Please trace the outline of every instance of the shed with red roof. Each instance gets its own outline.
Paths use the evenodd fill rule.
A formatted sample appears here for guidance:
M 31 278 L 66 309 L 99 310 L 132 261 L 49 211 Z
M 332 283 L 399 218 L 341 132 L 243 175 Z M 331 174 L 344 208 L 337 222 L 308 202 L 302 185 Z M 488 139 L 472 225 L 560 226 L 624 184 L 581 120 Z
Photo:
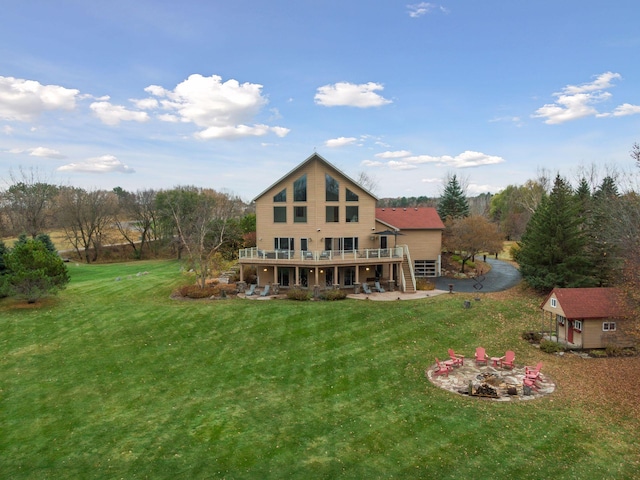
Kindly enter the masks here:
M 624 334 L 624 309 L 619 290 L 612 288 L 602 287 L 600 288 L 554 288 L 541 305 L 545 323 L 555 324 L 555 333 L 558 340 L 571 348 L 581 349 L 596 348 L 604 348 L 608 345 L 623 346 L 633 345 L 632 338 Z

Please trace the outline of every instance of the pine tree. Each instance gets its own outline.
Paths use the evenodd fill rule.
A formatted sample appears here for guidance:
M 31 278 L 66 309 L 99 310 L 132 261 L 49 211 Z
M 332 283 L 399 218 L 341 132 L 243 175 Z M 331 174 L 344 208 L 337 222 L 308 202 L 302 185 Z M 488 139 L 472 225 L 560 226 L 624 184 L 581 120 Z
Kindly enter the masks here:
M 549 291 L 555 287 L 580 287 L 593 286 L 595 283 L 591 275 L 592 266 L 585 248 L 585 235 L 581 227 L 580 206 L 569 184 L 558 175 L 555 180 L 554 186 L 549 196 L 544 198 L 534 213 L 519 244 L 520 248 L 516 255 L 522 275 L 533 288 L 543 291 Z
M 455 219 L 469 216 L 469 205 L 461 186 L 458 181 L 455 174 L 449 178 L 449 179 L 438 204 L 437 210 L 440 217 L 444 222 L 447 218 Z
M 49 251 L 44 243 L 37 240 L 28 239 L 24 241 L 18 241 L 10 251 L 3 256 L 7 270 L 4 276 L 4 286 L 8 295 L 26 299 L 30 303 L 34 303 L 39 299 L 49 294 L 54 294 L 65 287 L 70 280 L 67 269 L 62 260 L 57 254 Z

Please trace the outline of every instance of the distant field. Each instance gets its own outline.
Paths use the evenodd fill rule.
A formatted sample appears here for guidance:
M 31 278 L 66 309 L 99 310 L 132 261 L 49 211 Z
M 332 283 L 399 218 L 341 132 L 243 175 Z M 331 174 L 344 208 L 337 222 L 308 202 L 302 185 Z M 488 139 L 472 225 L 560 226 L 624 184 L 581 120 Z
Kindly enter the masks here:
M 307 302 L 242 300 L 178 301 L 168 298 L 176 286 L 193 280 L 181 273 L 177 262 L 153 262 L 101 265 L 68 264 L 73 282 L 59 297 L 31 306 L 0 300 L 0 479 L 74 478 L 232 478 L 239 479 L 298 478 L 406 478 L 637 479 L 640 438 L 637 389 L 624 387 L 621 396 L 599 384 L 621 370 L 606 359 L 585 360 L 572 356 L 547 356 L 520 339 L 520 332 L 539 327 L 539 299 L 518 291 L 484 296 L 469 309 L 463 308 L 464 294 L 444 295 L 417 301 L 375 302 L 371 301 Z M 437 388 L 424 379 L 424 371 L 450 347 L 469 356 L 479 344 L 493 354 L 514 348 L 518 365 L 544 361 L 543 371 L 559 383 L 556 393 L 536 401 L 499 403 L 463 397 Z M 609 365 L 609 374 L 596 373 Z

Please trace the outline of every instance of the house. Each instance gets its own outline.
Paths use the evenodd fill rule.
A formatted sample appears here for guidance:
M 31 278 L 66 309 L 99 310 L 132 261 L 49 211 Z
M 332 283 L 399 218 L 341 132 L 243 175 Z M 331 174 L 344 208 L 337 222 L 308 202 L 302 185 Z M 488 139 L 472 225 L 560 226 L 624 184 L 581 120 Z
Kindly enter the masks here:
M 259 285 L 271 284 L 277 288 L 297 286 L 316 289 L 339 288 L 352 288 L 358 293 L 362 283 L 380 280 L 391 290 L 399 289 L 405 292 L 416 292 L 416 277 L 439 276 L 441 239 L 444 225 L 433 208 L 405 209 L 376 209 L 377 197 L 319 155 L 313 154 L 254 198 L 256 210 L 256 247 L 239 250 L 240 280 L 244 281 L 246 267 L 255 267 Z
M 543 323 L 552 325 L 551 331 L 555 331 L 558 341 L 565 344 L 569 347 L 578 349 L 601 348 L 611 345 L 623 347 L 633 345 L 632 339 L 624 334 L 624 311 L 618 290 L 614 288 L 554 288 L 541 305 L 543 316 Z

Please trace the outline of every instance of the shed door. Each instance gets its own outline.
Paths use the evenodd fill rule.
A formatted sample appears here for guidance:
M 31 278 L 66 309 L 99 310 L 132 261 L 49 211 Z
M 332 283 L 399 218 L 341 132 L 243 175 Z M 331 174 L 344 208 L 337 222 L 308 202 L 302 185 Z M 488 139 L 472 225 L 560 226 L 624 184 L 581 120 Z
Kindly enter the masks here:
M 573 328 L 574 324 L 572 320 L 568 320 L 567 323 L 567 340 L 569 343 L 573 343 Z

